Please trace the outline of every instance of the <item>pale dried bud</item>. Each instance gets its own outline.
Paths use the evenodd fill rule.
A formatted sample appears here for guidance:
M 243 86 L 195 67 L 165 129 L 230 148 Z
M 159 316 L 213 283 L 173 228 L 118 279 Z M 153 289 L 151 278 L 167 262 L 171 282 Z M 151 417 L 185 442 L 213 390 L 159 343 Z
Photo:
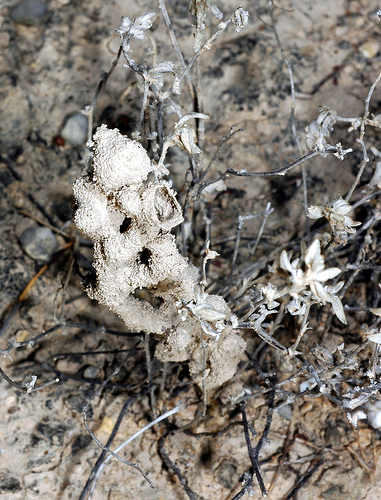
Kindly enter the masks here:
M 316 121 L 313 121 L 306 129 L 306 145 L 309 150 L 317 149 L 320 155 L 324 157 L 328 154 L 326 151 L 327 143 L 326 141 L 329 137 L 337 118 L 337 113 L 326 106 L 324 106 L 319 108 L 319 115 Z
M 235 31 L 239 32 L 247 26 L 249 17 L 249 13 L 241 7 L 239 7 L 234 11 L 233 18 L 233 22 L 235 26 Z
M 126 36 L 129 37 L 133 37 L 139 39 L 144 39 L 145 35 L 144 30 L 150 29 L 152 25 L 151 18 L 156 15 L 154 12 L 148 12 L 133 20 L 127 17 L 122 17 L 122 24 L 119 29 L 116 30 L 118 34 L 122 37 Z
M 352 210 L 352 206 L 342 198 L 339 193 L 330 203 L 325 206 L 321 206 L 313 205 L 309 207 L 306 214 L 309 218 L 316 219 L 323 217 L 325 217 L 331 226 L 335 236 L 339 236 L 343 233 L 355 234 L 355 229 L 353 228 L 362 224 L 352 220 L 347 214 Z
M 172 137 L 173 145 L 176 145 L 183 149 L 189 154 L 197 154 L 202 153 L 202 150 L 197 146 L 196 141 L 197 143 L 197 138 L 195 130 L 190 124 L 184 124 Z
M 173 131 L 165 140 L 163 151 L 174 145 L 178 146 L 188 152 L 188 154 L 198 154 L 202 152 L 200 148 L 196 145 L 197 139 L 196 133 L 194 129 L 191 125 L 186 122 L 194 118 L 199 119 L 209 119 L 209 116 L 201 113 L 192 112 L 181 117 L 178 122 L 174 127 Z M 162 158 L 160 164 L 163 160 Z
M 160 88 L 164 86 L 164 77 L 169 74 L 176 75 L 173 69 L 174 65 L 171 61 L 165 61 L 160 63 L 156 64 L 149 69 L 147 75 L 148 82 L 155 85 Z

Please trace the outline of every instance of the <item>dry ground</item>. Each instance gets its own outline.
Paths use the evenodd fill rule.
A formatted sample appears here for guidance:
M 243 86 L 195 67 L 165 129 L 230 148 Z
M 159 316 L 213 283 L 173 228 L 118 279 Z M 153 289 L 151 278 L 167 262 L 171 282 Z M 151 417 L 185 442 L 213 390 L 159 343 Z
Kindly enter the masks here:
M 14 0 L 3 0 L 0 10 L 1 180 L 0 311 L 5 322 L 15 300 L 43 264 L 25 255 L 18 239 L 27 228 L 46 223 L 60 229 L 71 217 L 71 183 L 81 171 L 84 148 L 63 144 L 58 135 L 66 118 L 91 102 L 101 71 L 109 69 L 118 40 L 112 37 L 122 15 L 132 18 L 144 12 L 159 9 L 153 0 L 108 2 L 53 0 L 47 2 L 49 15 L 40 26 L 27 26 L 13 22 L 9 16 Z M 115 352 L 88 356 L 89 351 L 115 351 L 132 347 L 137 339 L 112 335 L 110 331 L 124 331 L 124 325 L 107 310 L 92 303 L 80 289 L 80 277 L 72 275 L 67 292 L 66 320 L 81 325 L 99 326 L 97 331 L 62 327 L 31 347 L 12 351 L 12 359 L 2 359 L 1 366 L 15 381 L 26 382 L 35 374 L 39 384 L 58 376 L 62 381 L 39 392 L 24 394 L 0 379 L 0 495 L 3 500 L 78 499 L 100 450 L 83 427 L 82 404 L 116 364 Z M 244 128 L 226 147 L 210 177 L 227 168 L 270 171 L 299 157 L 290 133 L 290 87 L 286 66 L 268 23 L 267 2 L 245 2 L 251 16 L 249 26 L 239 34 L 230 28 L 204 57 L 204 109 L 212 118 L 206 129 L 205 158 L 209 159 L 232 125 Z M 333 107 L 341 116 L 361 116 L 367 91 L 379 72 L 381 40 L 376 1 L 283 1 L 275 11 L 277 31 L 293 68 L 297 94 L 296 105 L 297 128 L 302 139 L 304 127 L 316 117 L 319 104 Z M 284 412 L 275 412 L 268 443 L 260 455 L 266 486 L 273 485 L 269 499 L 376 499 L 381 497 L 381 467 L 377 462 L 379 434 L 363 422 L 355 431 L 342 411 L 320 396 L 299 399 Z M 229 422 L 241 422 L 240 414 L 229 406 L 229 398 L 235 398 L 244 387 L 258 388 L 259 379 L 242 365 L 240 373 L 215 396 L 205 421 L 188 431 L 180 429 L 194 418 L 201 395 L 189 384 L 185 367 L 171 368 L 161 410 L 171 409 L 181 400 L 189 405 L 169 422 L 164 446 L 172 462 L 178 466 L 192 490 L 205 499 L 231 499 L 240 490 L 243 473 L 251 468 L 241 425 L 234 426 L 225 433 L 209 435 L 225 428 Z M 213 213 L 212 242 L 223 257 L 216 265 L 225 266 L 232 254 L 233 243 L 223 240 L 235 234 L 238 215 L 260 212 L 270 200 L 276 210 L 266 226 L 267 240 L 279 245 L 296 235 L 305 222 L 300 169 L 279 181 L 228 178 L 228 191 L 221 195 Z M 132 442 L 123 457 L 139 464 L 159 489 L 152 491 L 137 471 L 115 461 L 101 474 L 93 499 L 179 499 L 188 498 L 177 477 L 165 467 L 158 451 L 159 427 Z M 8 339 L 26 340 L 55 326 L 55 299 L 59 285 L 68 273 L 72 249 L 67 249 L 38 280 L 4 329 L 0 347 L 6 349 Z M 145 380 L 144 352 L 140 347 L 132 364 L 127 363 L 108 389 L 95 399 L 89 415 L 90 426 L 104 444 L 126 400 Z M 121 94 L 135 79 L 120 63 L 99 98 L 93 124 L 107 123 L 129 133 L 137 115 L 136 86 L 125 97 Z M 341 163 L 332 157 L 314 159 L 310 165 L 309 195 L 311 202 L 327 202 L 338 192 L 345 193 L 353 181 L 358 161 L 355 154 Z M 192 54 L 192 29 L 187 0 L 169 0 L 168 9 L 186 59 Z M 146 394 L 132 404 L 123 421 L 115 441 L 116 446 L 151 420 L 148 398 Z M 267 397 L 262 395 L 248 403 L 248 415 L 259 434 L 266 420 Z M 161 20 L 154 33 L 162 60 L 170 56 L 170 46 Z M 325 345 L 337 345 L 345 340 L 337 322 L 330 332 L 323 333 Z M 261 223 L 256 219 L 245 225 L 244 238 L 254 240 Z M 334 139 L 356 148 L 355 139 L 341 126 Z M 237 6 L 230 0 L 217 3 L 227 15 Z M 296 368 L 277 358 L 277 366 L 283 366 L 282 378 Z M 376 114 L 381 100 L 381 90 L 377 90 L 371 103 Z M 179 165 L 173 173 L 175 185 L 180 187 L 183 176 Z M 248 348 L 254 350 L 259 340 L 247 333 Z M 352 343 L 360 324 L 349 323 Z M 218 279 L 220 268 L 211 266 L 211 278 Z M 57 241 L 62 248 L 69 240 L 57 233 Z M 174 152 L 173 164 L 178 166 L 184 158 Z M 365 294 L 365 284 L 351 293 Z M 77 231 L 71 225 L 66 231 L 73 237 Z M 370 131 L 375 146 L 379 134 Z M 259 487 L 255 485 L 255 497 L 260 497 Z M 295 485 L 301 489 L 290 496 Z

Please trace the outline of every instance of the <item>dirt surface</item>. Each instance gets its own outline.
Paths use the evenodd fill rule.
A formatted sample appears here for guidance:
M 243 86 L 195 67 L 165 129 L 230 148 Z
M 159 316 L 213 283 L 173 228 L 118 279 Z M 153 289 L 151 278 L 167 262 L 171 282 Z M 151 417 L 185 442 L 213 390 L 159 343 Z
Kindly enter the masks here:
M 60 137 L 65 120 L 91 102 L 102 71 L 110 69 L 119 40 L 114 34 L 122 15 L 132 18 L 159 9 L 154 1 L 46 1 L 47 12 L 32 27 L 11 19 L 15 1 L 3 0 L 0 9 L 0 147 L 1 230 L 0 249 L 0 312 L 3 326 L 0 348 L 5 350 L 11 341 L 23 342 L 54 329 L 36 342 L 14 350 L 1 360 L 1 368 L 14 380 L 23 384 L 38 376 L 37 385 L 59 378 L 60 382 L 27 395 L 0 378 L 0 494 L 1 500 L 78 499 L 101 450 L 83 426 L 82 406 L 140 338 L 128 335 L 122 322 L 105 308 L 93 303 L 81 289 L 81 278 L 73 272 L 65 289 L 65 307 L 61 309 L 63 284 L 73 264 L 73 244 L 80 236 L 71 221 L 72 182 L 82 172 L 86 146 L 72 147 Z M 99 477 L 92 499 L 232 499 L 241 490 L 243 474 L 251 468 L 240 413 L 234 403 L 244 389 L 259 394 L 248 402 L 247 415 L 259 437 L 267 421 L 268 393 L 259 391 L 261 382 L 243 359 L 235 378 L 212 396 L 206 418 L 191 426 L 203 399 L 199 388 L 191 384 L 186 366 L 169 366 L 166 385 L 158 397 L 159 415 L 181 403 L 180 411 L 166 422 L 165 431 L 157 425 L 130 443 L 121 454 L 128 462 L 138 462 L 158 490 L 151 489 L 138 471 L 113 459 Z M 232 138 L 214 164 L 210 179 L 227 170 L 269 171 L 286 165 L 300 156 L 293 140 L 290 125 L 290 82 L 285 62 L 270 25 L 267 1 L 243 4 L 250 13 L 250 24 L 238 34 L 231 26 L 202 57 L 204 111 L 212 118 L 206 125 L 204 148 L 205 165 L 233 125 L 244 130 Z M 362 116 L 364 100 L 380 69 L 381 40 L 377 1 L 336 1 L 288 0 L 274 10 L 277 31 L 284 50 L 292 66 L 296 93 L 296 124 L 304 152 L 304 128 L 317 117 L 319 105 L 331 106 L 342 117 Z M 381 466 L 378 461 L 380 432 L 361 422 L 355 430 L 342 410 L 317 393 L 282 407 L 278 399 L 267 441 L 260 451 L 259 460 L 270 499 L 376 500 L 381 497 Z M 217 197 L 212 213 L 211 242 L 222 257 L 210 266 L 209 277 L 216 282 L 227 272 L 233 251 L 238 216 L 263 211 L 269 201 L 276 210 L 268 220 L 259 253 L 260 258 L 300 233 L 305 225 L 301 169 L 297 167 L 285 177 L 270 180 L 229 176 L 225 181 L 228 189 Z M 147 382 L 144 348 L 141 343 L 110 384 L 95 397 L 87 413 L 89 424 L 101 443 L 106 443 L 124 405 Z M 323 204 L 349 189 L 357 173 L 360 155 L 355 136 L 344 125 L 335 129 L 333 142 L 357 150 L 341 163 L 334 156 L 313 158 L 309 164 L 308 202 Z M 139 114 L 139 88 L 136 77 L 120 63 L 99 96 L 94 115 L 94 128 L 104 122 L 130 135 Z M 33 259 L 24 252 L 19 239 L 27 229 L 39 226 L 52 227 L 60 250 L 22 300 L 16 303 L 22 291 L 46 262 Z M 153 419 L 147 390 L 130 404 L 113 444 L 113 449 Z M 167 8 L 186 61 L 192 57 L 192 23 L 187 0 L 169 0 Z M 356 347 L 363 318 L 361 312 L 344 327 L 335 322 L 318 340 L 333 349 L 343 342 Z M 245 222 L 238 268 L 243 270 L 252 257 L 246 243 L 253 245 L 263 220 L 259 218 Z M 152 29 L 161 60 L 174 57 L 163 20 L 158 18 Z M 187 155 L 173 149 L 170 159 L 175 188 L 182 186 Z M 271 366 L 282 370 L 278 377 L 285 378 L 298 369 L 297 361 L 283 359 L 275 350 Z M 191 253 L 198 265 L 206 231 L 199 216 L 199 239 L 195 239 Z M 163 457 L 166 453 L 181 472 L 192 492 L 188 494 Z M 242 332 L 251 353 L 260 345 L 254 332 Z M 89 242 L 79 241 L 83 267 L 91 257 Z M 238 6 L 230 0 L 217 2 L 226 17 Z M 366 299 L 366 284 L 356 283 L 350 295 Z M 380 87 L 373 95 L 371 110 L 377 115 L 381 96 Z M 164 367 L 155 361 L 153 367 L 159 385 Z M 208 17 L 207 34 L 214 33 L 218 20 Z M 371 130 L 368 137 L 377 148 L 379 132 Z M 262 497 L 258 485 L 254 482 L 254 498 Z M 289 391 L 297 391 L 297 383 L 289 383 Z

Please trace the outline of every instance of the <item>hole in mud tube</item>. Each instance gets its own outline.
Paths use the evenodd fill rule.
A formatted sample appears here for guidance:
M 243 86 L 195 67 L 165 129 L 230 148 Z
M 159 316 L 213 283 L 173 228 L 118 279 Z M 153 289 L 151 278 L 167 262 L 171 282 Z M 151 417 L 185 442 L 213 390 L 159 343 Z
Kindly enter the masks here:
M 140 254 L 139 257 L 140 263 L 147 266 L 150 264 L 151 255 L 151 251 L 149 249 L 145 248 L 144 248 Z
M 131 226 L 132 220 L 131 218 L 127 217 L 126 216 L 119 228 L 121 234 L 125 233 L 129 228 Z

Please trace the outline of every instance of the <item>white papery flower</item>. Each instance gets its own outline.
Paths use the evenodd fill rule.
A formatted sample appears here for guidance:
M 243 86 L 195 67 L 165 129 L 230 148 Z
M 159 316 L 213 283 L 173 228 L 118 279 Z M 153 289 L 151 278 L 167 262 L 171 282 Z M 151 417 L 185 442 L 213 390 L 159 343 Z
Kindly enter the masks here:
M 277 287 L 270 283 L 269 282 L 266 286 L 262 287 L 260 291 L 266 300 L 267 306 L 269 310 L 276 308 L 280 304 L 274 300 L 279 297 L 279 293 Z
M 175 145 L 183 149 L 192 155 L 202 153 L 201 149 L 196 144 L 197 140 L 197 136 L 194 127 L 187 123 L 191 119 L 195 118 L 202 119 L 209 119 L 209 116 L 201 113 L 197 113 L 193 112 L 182 116 L 174 127 L 173 131 L 166 139 L 166 148 L 170 147 Z
M 150 84 L 154 84 L 159 88 L 163 87 L 164 81 L 164 77 L 169 74 L 176 75 L 173 69 L 174 65 L 171 61 L 163 61 L 163 62 L 156 64 L 149 69 L 147 77 Z
M 356 233 L 354 227 L 361 225 L 361 223 L 352 220 L 352 218 L 347 215 L 352 210 L 352 206 L 342 198 L 339 193 L 330 203 L 325 206 L 311 205 L 308 209 L 306 213 L 307 216 L 312 219 L 318 219 L 322 217 L 326 218 L 330 224 L 334 233 L 338 234 L 343 232 L 351 234 Z
M 235 26 L 235 31 L 239 32 L 244 28 L 247 26 L 249 17 L 249 12 L 245 10 L 241 7 L 239 7 L 234 11 L 233 18 L 233 22 Z
M 293 298 L 286 306 L 286 308 L 291 315 L 298 315 L 296 316 L 308 314 L 307 313 L 309 309 L 305 301 L 301 300 L 298 299 L 300 298 Z
M 305 271 L 299 267 L 299 259 L 295 259 L 292 263 L 286 251 L 282 251 L 280 258 L 280 267 L 290 273 L 290 285 L 289 293 L 296 299 L 300 300 L 299 293 L 309 288 L 312 293 L 311 299 L 323 304 L 328 302 L 332 304 L 335 313 L 342 323 L 346 323 L 343 308 L 340 300 L 335 294 L 343 287 L 344 281 L 332 287 L 322 285 L 327 281 L 336 277 L 342 271 L 338 268 L 331 268 L 325 269 L 324 262 L 324 258 L 321 254 L 320 243 L 316 238 L 313 243 L 308 248 L 304 259 L 305 265 Z M 301 310 L 302 304 L 295 303 L 290 307 L 296 311 Z
M 372 328 L 367 330 L 366 333 L 367 338 L 371 341 L 377 344 L 381 344 L 381 328 L 379 327 L 377 328 Z M 381 317 L 381 308 L 371 308 L 370 311 L 375 315 L 379 317 Z
M 304 261 L 305 261 L 306 269 L 304 272 L 299 266 L 299 259 L 296 259 L 291 263 L 286 251 L 282 251 L 280 259 L 280 266 L 291 274 L 290 280 L 294 286 L 294 291 L 300 291 L 309 286 L 312 292 L 317 296 L 321 296 L 324 301 L 326 296 L 322 283 L 337 276 L 342 271 L 338 268 L 325 269 L 324 264 L 324 259 L 321 253 L 319 240 L 316 238 L 307 250 Z
M 326 139 L 328 139 L 335 123 L 336 123 L 337 115 L 335 111 L 326 106 L 319 107 L 319 114 L 318 118 L 306 127 L 306 140 L 305 138 L 306 145 L 309 150 L 318 150 L 320 155 L 324 157 L 329 153 L 326 152 L 327 144 Z
M 122 24 L 119 29 L 116 30 L 118 34 L 122 37 L 126 35 L 139 39 L 144 39 L 145 35 L 144 31 L 152 27 L 151 18 L 156 15 L 154 12 L 148 12 L 133 20 L 127 17 L 122 17 Z

